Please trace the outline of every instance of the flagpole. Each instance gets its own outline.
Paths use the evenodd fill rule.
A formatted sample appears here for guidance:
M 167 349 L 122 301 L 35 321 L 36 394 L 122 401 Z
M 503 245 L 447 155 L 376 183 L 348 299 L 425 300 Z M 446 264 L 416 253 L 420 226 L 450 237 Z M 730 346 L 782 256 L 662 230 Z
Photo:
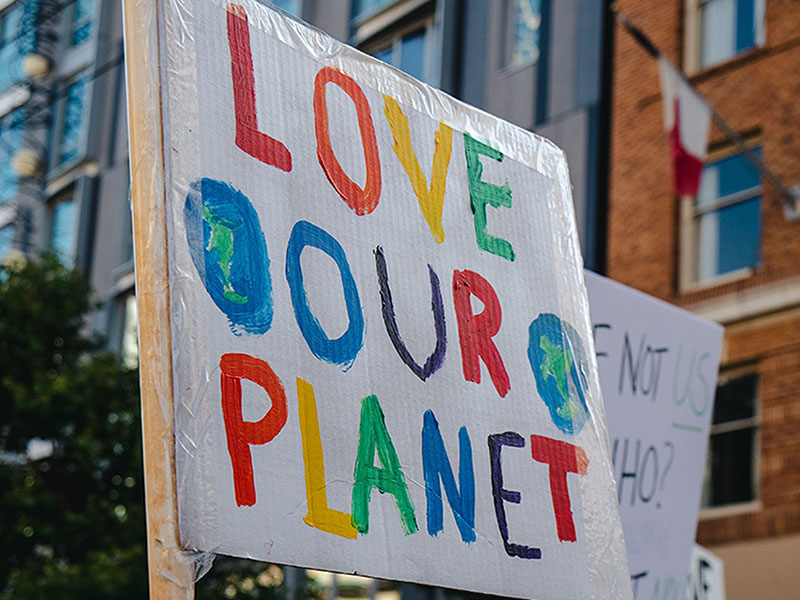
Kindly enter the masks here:
M 785 186 L 780 179 L 745 142 L 745 141 L 698 91 L 691 83 L 681 69 L 677 68 L 658 48 L 645 33 L 630 21 L 626 14 L 617 11 L 613 4 L 611 9 L 615 14 L 616 20 L 652 58 L 665 60 L 671 65 L 677 74 L 708 106 L 714 122 L 726 137 L 733 142 L 736 147 L 753 166 L 779 193 L 783 199 L 784 203 L 782 207 L 787 220 L 800 220 L 800 186 L 794 186 L 790 189 Z

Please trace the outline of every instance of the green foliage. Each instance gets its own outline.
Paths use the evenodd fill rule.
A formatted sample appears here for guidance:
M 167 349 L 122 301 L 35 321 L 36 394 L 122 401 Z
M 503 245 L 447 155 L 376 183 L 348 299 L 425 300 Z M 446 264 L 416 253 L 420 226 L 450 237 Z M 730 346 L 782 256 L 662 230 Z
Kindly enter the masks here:
M 137 371 L 125 369 L 115 355 L 105 352 L 102 340 L 86 331 L 87 315 L 95 306 L 90 302 L 90 288 L 80 273 L 63 267 L 54 256 L 50 255 L 17 266 L 0 266 L 0 599 L 141 599 L 148 595 L 140 414 Z M 289 587 L 279 566 L 219 556 L 213 569 L 196 585 L 196 598 L 284 600 Z M 295 600 L 323 598 L 323 589 L 305 577 L 293 586 Z
M 86 315 L 92 308 L 88 285 L 79 273 L 61 266 L 54 256 L 44 256 L 38 261 L 0 269 L 0 490 L 0 598 L 141 598 L 147 595 L 147 577 L 144 538 L 143 490 L 137 372 L 124 369 L 114 355 L 103 352 L 101 340 L 86 333 Z

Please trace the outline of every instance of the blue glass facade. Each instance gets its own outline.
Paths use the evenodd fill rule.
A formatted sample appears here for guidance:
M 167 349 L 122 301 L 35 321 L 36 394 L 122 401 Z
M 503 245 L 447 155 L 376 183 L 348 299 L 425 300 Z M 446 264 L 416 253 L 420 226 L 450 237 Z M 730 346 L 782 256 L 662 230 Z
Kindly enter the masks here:
M 379 9 L 390 4 L 396 0 L 354 0 L 353 5 L 353 16 L 357 17 L 375 12 Z
M 82 44 L 90 38 L 94 21 L 96 9 L 96 0 L 76 0 L 71 39 L 71 45 L 76 46 Z
M 57 202 L 53 208 L 50 243 L 52 251 L 57 253 L 59 257 L 64 264 L 71 265 L 74 259 L 74 246 L 76 222 L 76 213 L 74 199 L 70 198 Z
M 59 164 L 64 165 L 77 158 L 80 154 L 83 143 L 86 120 L 85 107 L 88 82 L 86 77 L 81 77 L 70 85 L 67 89 L 64 110 L 63 124 L 59 142 Z
M 0 206 L 16 195 L 19 183 L 19 177 L 12 167 L 11 160 L 14 155 L 22 146 L 23 140 L 25 112 L 25 108 L 19 108 L 0 118 Z
M 542 12 L 541 0 L 516 0 L 507 6 L 508 14 L 507 30 L 506 34 L 509 46 L 506 58 L 506 64 L 513 65 L 530 63 L 538 60 L 540 52 L 540 32 L 542 20 Z
M 22 60 L 24 56 L 35 51 L 37 30 L 36 21 L 39 10 L 39 0 L 21 0 L 14 4 L 0 15 L 0 93 L 23 81 Z

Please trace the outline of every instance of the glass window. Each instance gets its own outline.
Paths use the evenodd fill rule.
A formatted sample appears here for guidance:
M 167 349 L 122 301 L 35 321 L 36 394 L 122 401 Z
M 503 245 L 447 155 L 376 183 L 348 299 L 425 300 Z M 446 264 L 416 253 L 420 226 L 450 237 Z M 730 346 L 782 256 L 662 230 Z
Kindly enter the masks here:
M 400 45 L 400 68 L 410 75 L 418 79 L 423 80 L 426 74 L 425 63 L 427 30 L 423 29 L 401 38 Z
M 21 107 L 13 111 L 0 119 L 0 206 L 16 195 L 20 178 L 12 167 L 11 160 L 14 154 L 22 147 L 23 139 L 25 112 Z
M 77 46 L 83 43 L 89 39 L 91 35 L 97 6 L 96 0 L 75 0 L 75 5 L 72 25 L 71 46 Z
M 390 4 L 397 0 L 354 0 L 353 5 L 353 16 L 356 17 L 366 14 L 376 12 L 378 9 Z
M 59 257 L 62 262 L 68 266 L 72 266 L 74 260 L 75 244 L 76 210 L 75 202 L 71 196 L 58 200 L 52 205 L 50 247 Z
M 285 11 L 290 13 L 298 17 L 302 17 L 301 11 L 303 2 L 300 0 L 271 0 L 273 4 Z
M 87 77 L 84 76 L 73 82 L 67 89 L 63 112 L 63 121 L 59 147 L 59 164 L 68 163 L 79 156 L 84 143 L 84 133 L 86 122 L 86 113 L 85 109 L 87 89 L 88 91 Z
M 20 33 L 20 25 L 24 10 L 22 2 L 18 2 L 0 14 L 0 45 L 4 46 L 16 40 Z
M 424 26 L 403 34 L 398 34 L 369 52 L 378 59 L 397 67 L 412 76 L 431 85 L 436 85 L 431 58 L 433 51 L 433 32 L 432 21 Z
M 378 59 L 389 64 L 392 64 L 393 49 L 392 45 L 386 48 L 375 52 L 373 52 L 373 56 Z
M 701 67 L 708 67 L 722 62 L 748 49 L 764 44 L 764 16 L 765 0 L 700 0 L 700 25 L 701 29 L 700 60 Z
M 540 52 L 541 0 L 505 0 L 505 34 L 504 39 L 505 49 L 503 62 L 505 66 L 514 66 L 532 63 L 538 60 Z
M 32 53 L 36 51 L 36 45 L 41 32 L 40 13 L 40 8 L 41 0 L 24 0 L 16 4 L 15 8 L 22 6 L 21 14 L 17 26 L 16 36 L 19 47 L 19 53 L 20 57 Z
M 0 229 L 0 260 L 2 260 L 12 247 L 15 233 L 15 228 L 13 224 L 10 224 Z
M 758 429 L 757 412 L 757 374 L 752 373 L 722 380 L 716 391 L 702 499 L 703 506 L 709 507 L 750 501 L 756 498 L 757 433 Z
M 708 164 L 704 169 L 697 198 L 694 207 L 694 222 L 696 246 L 696 280 L 702 281 L 745 268 L 754 268 L 760 263 L 761 199 L 762 189 L 758 172 L 743 155 L 738 154 Z M 760 156 L 761 152 L 758 148 L 753 151 Z
M 24 29 L 23 24 L 24 8 L 22 2 L 18 2 L 6 10 L 0 13 L 0 93 L 23 80 L 23 73 L 21 67 L 21 61 L 23 50 L 23 39 L 31 36 L 23 35 Z

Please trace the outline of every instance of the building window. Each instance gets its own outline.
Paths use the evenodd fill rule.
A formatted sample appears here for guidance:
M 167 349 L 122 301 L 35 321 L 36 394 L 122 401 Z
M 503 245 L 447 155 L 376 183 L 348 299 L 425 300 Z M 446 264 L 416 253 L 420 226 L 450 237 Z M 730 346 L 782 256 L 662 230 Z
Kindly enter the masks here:
M 74 161 L 82 155 L 82 150 L 85 144 L 85 133 L 87 118 L 86 101 L 88 90 L 88 78 L 84 76 L 77 79 L 67 86 L 63 108 L 63 116 L 61 122 L 61 133 L 59 137 L 58 165 L 64 165 Z
M 76 204 L 71 191 L 54 200 L 51 205 L 51 214 L 50 245 L 51 250 L 56 253 L 63 264 L 69 266 L 73 265 L 75 256 L 76 226 Z
M 764 20 L 765 0 L 700 0 L 698 5 L 699 13 L 700 40 L 699 49 L 700 67 L 709 67 L 720 63 L 744 51 L 764 44 Z
M 538 60 L 540 53 L 540 31 L 542 19 L 541 10 L 541 0 L 506 0 L 504 4 L 504 20 L 505 26 L 503 40 L 504 45 L 503 58 L 503 67 L 513 67 L 531 64 Z
M 0 206 L 16 195 L 20 178 L 12 166 L 12 157 L 22 147 L 25 118 L 25 112 L 23 108 L 19 108 L 0 118 Z
M 273 4 L 274 4 L 281 9 L 298 17 L 302 17 L 302 8 L 303 0 L 271 0 Z
M 382 61 L 397 67 L 415 78 L 431 85 L 438 85 L 438 78 L 435 69 L 434 56 L 436 52 L 434 21 L 430 19 L 424 23 L 403 31 L 366 48 L 366 51 Z
M 19 37 L 21 33 L 21 25 L 24 9 L 22 2 L 18 2 L 0 13 L 0 47 L 4 48 L 13 44 Z
M 760 262 L 761 198 L 762 190 L 759 173 L 741 153 L 709 163 L 704 169 L 698 194 L 693 206 L 693 219 L 695 250 L 695 281 L 705 281 L 727 274 L 757 267 Z M 760 156 L 761 149 L 757 148 L 753 151 Z
M 0 261 L 5 258 L 6 254 L 12 249 L 13 245 L 15 230 L 14 224 L 9 224 L 0 229 Z
M 353 16 L 357 18 L 363 15 L 372 14 L 376 13 L 380 9 L 396 1 L 397 0 L 354 0 L 353 5 Z
M 0 92 L 4 91 L 21 80 L 22 76 L 20 65 L 21 52 L 20 39 L 21 26 L 23 14 L 23 4 L 19 2 L 0 13 Z
M 18 36 L 19 26 L 23 11 L 22 2 L 17 3 L 12 3 L 11 7 L 0 12 L 0 42 L 5 45 Z
M 83 43 L 89 39 L 91 35 L 97 6 L 96 0 L 75 0 L 75 4 L 72 23 L 71 46 L 77 46 Z
M 758 378 L 755 372 L 721 379 L 716 391 L 702 496 L 702 505 L 707 508 L 755 500 L 757 491 L 758 425 L 757 406 Z

